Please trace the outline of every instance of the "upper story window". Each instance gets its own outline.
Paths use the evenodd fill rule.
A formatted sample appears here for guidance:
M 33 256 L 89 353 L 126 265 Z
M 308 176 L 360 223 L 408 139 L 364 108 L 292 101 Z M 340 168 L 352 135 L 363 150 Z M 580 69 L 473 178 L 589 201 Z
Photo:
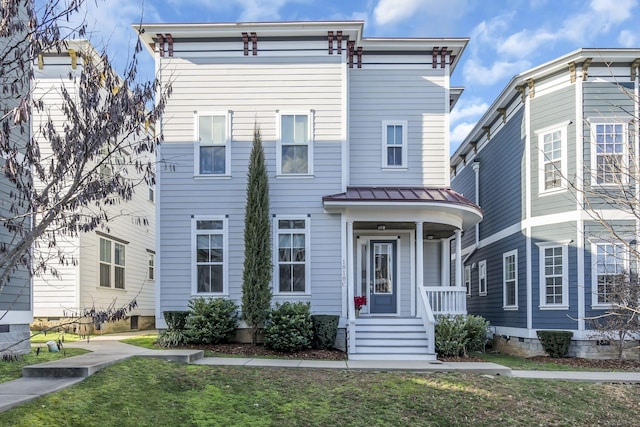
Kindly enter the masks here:
M 230 175 L 230 113 L 218 113 L 196 112 L 196 135 L 195 156 L 195 175 L 200 176 L 221 176 Z
M 592 123 L 591 128 L 593 141 L 592 146 L 592 170 L 595 183 L 601 185 L 619 185 L 627 182 L 628 176 L 625 172 L 626 168 L 627 127 L 627 123 Z
M 148 256 L 148 267 L 147 278 L 150 280 L 155 280 L 155 253 L 153 252 L 148 250 L 147 254 Z
M 309 293 L 309 272 L 310 264 L 309 259 L 310 237 L 309 217 L 276 217 L 276 263 L 276 270 L 275 279 L 276 285 L 276 293 Z
M 566 188 L 567 170 L 567 128 L 570 122 L 568 122 L 548 128 L 542 129 L 537 131 L 538 139 L 539 161 L 539 192 L 542 193 Z
M 628 263 L 625 248 L 623 242 L 617 243 L 596 243 L 592 245 L 592 264 L 593 266 L 592 295 L 592 305 L 605 305 L 610 304 L 610 295 L 617 284 L 625 280 L 625 273 Z
M 568 243 L 560 245 L 551 243 L 539 245 L 540 285 L 540 308 L 565 309 L 569 307 L 568 296 Z
M 277 138 L 278 142 L 277 153 L 277 167 L 279 175 L 311 175 L 313 172 L 313 115 L 311 111 L 304 113 L 278 113 L 278 133 Z
M 383 121 L 382 125 L 383 143 L 382 151 L 383 153 L 382 166 L 384 168 L 407 168 L 407 121 Z
M 215 217 L 197 217 L 192 220 L 192 257 L 193 261 L 192 270 L 192 290 L 194 294 L 226 294 L 227 258 L 226 218 L 217 216 Z
M 518 304 L 517 297 L 518 291 L 517 268 L 517 249 L 503 254 L 503 308 L 508 309 L 518 309 Z
M 479 278 L 478 276 L 479 296 L 487 296 L 487 264 L 486 260 L 483 260 L 478 263 L 478 272 Z
M 99 271 L 99 285 L 102 287 L 112 287 L 118 289 L 125 289 L 125 244 L 105 238 L 100 238 L 99 246 L 100 248 Z

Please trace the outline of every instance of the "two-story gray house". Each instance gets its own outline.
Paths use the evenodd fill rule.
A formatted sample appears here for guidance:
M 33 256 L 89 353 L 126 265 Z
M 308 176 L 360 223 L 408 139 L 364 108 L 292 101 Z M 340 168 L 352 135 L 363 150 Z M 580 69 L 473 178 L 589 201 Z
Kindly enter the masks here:
M 449 112 L 462 90 L 450 87 L 449 79 L 467 43 L 468 39 L 363 38 L 363 22 L 287 22 L 279 23 L 144 24 L 141 36 L 154 58 L 161 81 L 173 83 L 173 90 L 160 125 L 165 139 L 158 153 L 157 200 L 157 286 L 156 325 L 165 327 L 164 310 L 185 310 L 193 297 L 226 297 L 241 302 L 244 212 L 249 155 L 256 124 L 261 131 L 268 170 L 273 232 L 273 301 L 310 301 L 313 313 L 340 315 L 339 346 L 346 348 L 352 358 L 434 359 L 434 312 L 465 312 L 464 287 L 450 280 L 451 239 L 458 242 L 453 251 L 460 258 L 462 229 L 471 227 L 483 217 L 480 208 L 449 188 Z M 356 318 L 354 296 L 366 296 L 367 304 Z
M 628 255 L 637 242 L 638 218 L 631 210 L 636 208 L 637 190 L 633 183 L 638 160 L 638 104 L 640 49 L 581 49 L 515 76 L 503 90 L 452 157 L 452 188 L 482 207 L 485 216 L 482 222 L 464 231 L 462 257 L 464 286 L 468 289 L 467 304 L 469 313 L 482 315 L 490 321 L 498 345 L 529 355 L 543 353 L 536 335 L 537 330 L 573 330 L 571 354 L 589 357 L 611 357 L 611 347 L 601 346 L 590 320 L 605 313 L 610 304 L 608 296 L 616 279 L 634 267 L 636 257 Z M 624 203 L 624 194 L 632 197 Z

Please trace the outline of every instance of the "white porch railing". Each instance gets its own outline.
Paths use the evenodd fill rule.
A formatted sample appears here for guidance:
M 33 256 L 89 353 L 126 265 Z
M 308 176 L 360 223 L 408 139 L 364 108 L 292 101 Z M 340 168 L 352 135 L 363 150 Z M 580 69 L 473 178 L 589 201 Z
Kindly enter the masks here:
M 423 289 L 432 311 L 433 315 L 463 315 L 467 314 L 466 305 L 466 287 L 440 286 L 436 286 L 424 287 L 418 286 L 418 288 Z
M 427 342 L 428 348 L 427 350 L 429 354 L 435 354 L 435 318 L 429 302 L 429 298 L 426 291 L 426 288 L 422 286 L 418 286 L 418 301 L 417 306 L 418 316 L 422 318 L 428 340 Z

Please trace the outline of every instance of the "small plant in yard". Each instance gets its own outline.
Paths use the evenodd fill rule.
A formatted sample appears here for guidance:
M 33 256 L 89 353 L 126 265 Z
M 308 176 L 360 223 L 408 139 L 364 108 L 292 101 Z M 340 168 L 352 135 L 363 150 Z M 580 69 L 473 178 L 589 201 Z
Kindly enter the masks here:
M 460 315 L 456 316 L 438 316 L 435 329 L 435 344 L 438 355 L 448 357 L 454 357 L 465 356 L 472 351 L 482 351 L 487 340 L 486 336 L 489 324 L 485 319 L 480 316 L 468 315 Z
M 312 315 L 311 317 L 313 325 L 313 347 L 317 349 L 329 349 L 333 348 L 336 339 L 339 320 L 339 315 Z
M 354 299 L 355 310 L 359 310 L 368 303 L 367 302 L 366 296 L 355 296 Z
M 264 343 L 270 349 L 282 352 L 293 352 L 309 348 L 311 347 L 313 336 L 313 324 L 311 319 L 310 304 L 301 302 L 292 303 L 290 302 L 285 302 L 282 304 L 277 303 L 275 308 L 271 312 L 267 327 L 265 331 Z
M 164 311 L 163 315 L 167 324 L 167 329 L 159 333 L 157 342 L 159 347 L 174 347 L 182 345 L 188 341 L 188 337 L 186 331 L 186 325 L 188 320 L 189 312 L 187 311 Z
M 573 332 L 569 331 L 541 330 L 536 332 L 543 348 L 552 358 L 561 358 L 567 356 Z
M 236 303 L 228 299 L 220 298 L 207 299 L 200 297 L 191 300 L 189 303 L 190 313 L 186 324 L 189 341 L 198 344 L 215 344 L 227 342 L 234 336 L 238 323 L 238 307 Z

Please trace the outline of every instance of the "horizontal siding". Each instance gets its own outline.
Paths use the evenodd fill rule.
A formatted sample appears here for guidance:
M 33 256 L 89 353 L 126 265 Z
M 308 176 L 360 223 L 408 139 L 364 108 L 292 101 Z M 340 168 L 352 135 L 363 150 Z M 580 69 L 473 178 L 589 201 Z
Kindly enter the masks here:
M 469 314 L 481 315 L 487 319 L 492 326 L 498 326 L 520 328 L 526 328 L 527 303 L 526 298 L 526 263 L 525 238 L 521 233 L 517 233 L 490 245 L 477 250 L 465 265 L 476 264 L 476 268 L 472 270 L 472 296 L 467 298 L 467 310 Z M 518 311 L 503 310 L 503 254 L 514 249 L 518 249 L 518 297 Z M 487 296 L 478 296 L 478 261 L 487 260 Z
M 548 194 L 540 194 L 539 181 L 544 159 L 542 152 L 543 147 L 538 144 L 539 140 L 536 131 L 559 125 L 564 122 L 575 121 L 576 114 L 575 101 L 575 86 L 571 85 L 542 96 L 537 96 L 530 100 L 531 122 L 531 182 L 532 204 L 532 216 L 548 215 L 568 211 L 575 210 L 575 196 L 568 190 L 558 193 Z M 567 128 L 567 174 L 562 180 L 573 180 L 576 174 L 576 126 L 570 124 Z
M 349 72 L 349 134 L 350 184 L 366 186 L 387 186 L 391 185 L 408 186 L 414 185 L 431 186 L 448 186 L 448 151 L 444 118 L 445 110 L 444 76 L 428 75 L 422 70 L 376 70 L 356 69 Z M 386 120 L 406 120 L 408 124 L 408 169 L 401 171 L 382 171 L 382 122 Z
M 466 165 L 469 167 L 465 167 L 452 178 L 451 183 L 452 189 L 461 194 L 469 200 L 477 204 L 476 195 L 476 178 L 475 180 L 476 173 L 470 165 Z M 465 229 L 462 238 L 462 249 L 466 248 L 474 244 L 476 239 L 476 227 L 475 226 Z M 482 169 L 479 173 L 483 173 Z

